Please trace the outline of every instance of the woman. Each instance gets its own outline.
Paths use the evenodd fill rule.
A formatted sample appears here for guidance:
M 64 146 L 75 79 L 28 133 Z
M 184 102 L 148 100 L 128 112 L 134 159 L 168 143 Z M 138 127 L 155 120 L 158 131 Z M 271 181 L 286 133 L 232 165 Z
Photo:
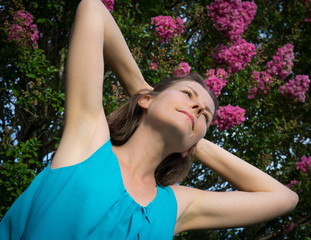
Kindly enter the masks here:
M 71 37 L 67 64 L 66 121 L 63 136 L 52 163 L 38 175 L 31 185 L 12 206 L 0 224 L 0 239 L 172 239 L 173 235 L 192 229 L 211 229 L 243 226 L 269 220 L 293 210 L 299 200 L 296 194 L 266 174 L 203 138 L 214 116 L 217 106 L 212 94 L 204 88 L 199 77 L 191 75 L 183 79 L 162 83 L 152 90 L 144 80 L 115 22 L 100 0 L 83 0 L 78 7 Z M 172 184 L 184 177 L 189 164 L 187 158 L 189 154 L 230 182 L 241 191 L 227 192 L 211 192 Z M 125 89 L 132 97 L 129 104 L 117 111 L 109 117 L 109 127 L 102 105 L 102 89 L 104 70 L 104 60 L 112 69 Z

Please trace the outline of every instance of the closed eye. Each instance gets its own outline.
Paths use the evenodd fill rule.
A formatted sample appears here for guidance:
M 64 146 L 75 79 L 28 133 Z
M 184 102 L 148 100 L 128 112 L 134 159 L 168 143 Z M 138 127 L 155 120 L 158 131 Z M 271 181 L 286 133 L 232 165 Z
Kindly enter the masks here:
M 193 98 L 191 97 L 193 96 L 191 91 L 187 90 L 182 90 L 182 92 L 186 94 L 186 96 L 187 94 L 189 98 Z

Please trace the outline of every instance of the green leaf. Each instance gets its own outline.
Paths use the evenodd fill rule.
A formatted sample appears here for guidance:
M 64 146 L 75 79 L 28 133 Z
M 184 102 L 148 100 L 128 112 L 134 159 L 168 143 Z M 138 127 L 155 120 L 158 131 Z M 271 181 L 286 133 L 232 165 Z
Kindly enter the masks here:
M 27 73 L 26 76 L 30 78 L 36 78 L 36 76 L 35 75 L 31 73 Z
M 65 94 L 64 93 L 60 93 L 58 96 L 60 97 L 58 98 L 62 98 L 60 99 L 65 100 Z
M 37 23 L 44 23 L 48 20 L 45 18 L 41 18 L 37 20 Z

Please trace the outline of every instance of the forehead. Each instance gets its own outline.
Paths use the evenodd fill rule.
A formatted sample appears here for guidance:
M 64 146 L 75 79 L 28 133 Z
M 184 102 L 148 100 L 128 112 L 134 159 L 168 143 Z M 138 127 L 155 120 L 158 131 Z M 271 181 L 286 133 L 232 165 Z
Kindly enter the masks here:
M 205 88 L 200 84 L 197 82 L 193 81 L 189 81 L 185 80 L 186 81 L 181 81 L 176 83 L 172 86 L 170 87 L 173 89 L 180 89 L 187 88 L 191 90 L 194 90 L 198 95 L 198 99 L 202 101 L 204 101 L 205 105 L 210 109 L 212 113 L 215 113 L 215 106 L 214 102 L 212 98 Z

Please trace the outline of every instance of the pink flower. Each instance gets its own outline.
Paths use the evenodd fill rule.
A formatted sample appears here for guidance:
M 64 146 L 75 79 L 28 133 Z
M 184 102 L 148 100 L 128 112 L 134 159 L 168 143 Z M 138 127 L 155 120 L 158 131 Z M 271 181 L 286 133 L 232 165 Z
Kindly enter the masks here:
M 245 39 L 240 39 L 235 43 L 233 44 L 229 47 L 222 45 L 218 48 L 216 49 L 216 53 L 211 54 L 212 57 L 217 63 L 222 64 L 227 67 L 229 75 L 230 74 L 231 74 L 244 69 L 248 63 L 252 60 L 252 57 L 256 55 L 255 45 L 250 43 L 247 43 Z
M 294 222 L 291 222 L 291 224 L 286 226 L 286 229 L 283 231 L 286 233 L 288 233 L 292 231 L 295 225 Z
M 218 126 L 221 132 L 222 131 L 232 128 L 232 127 L 240 124 L 245 121 L 245 116 L 244 118 L 245 113 L 245 109 L 238 107 L 240 106 L 235 106 L 235 107 L 230 104 L 226 106 L 222 106 L 217 110 L 215 120 L 210 124 L 213 125 L 218 125 Z
M 158 70 L 158 66 L 157 63 L 151 62 L 149 65 L 149 70 L 152 70 L 157 71 Z
M 175 21 L 171 16 L 159 16 L 151 18 L 151 24 L 154 24 L 157 37 L 159 37 L 159 41 L 162 43 L 169 42 L 172 37 L 173 36 L 177 36 L 182 33 L 184 32 L 184 24 L 183 20 L 179 17 L 177 17 Z
M 114 96 L 118 103 L 119 102 L 120 102 L 126 99 L 126 95 L 123 89 L 120 85 L 119 83 L 115 84 L 113 82 L 112 87 L 112 88 L 114 95 Z
M 218 69 L 217 72 L 216 76 L 215 74 L 215 69 L 209 69 L 205 75 L 207 76 L 207 79 L 205 79 L 205 82 L 208 88 L 214 92 L 217 97 L 219 96 L 223 87 L 226 86 L 227 82 L 228 75 L 225 71 L 224 69 Z
M 280 48 L 279 48 L 275 56 L 273 56 L 273 60 L 272 60 L 268 62 L 266 67 L 267 69 L 267 73 L 271 75 L 272 76 L 277 76 L 282 80 L 284 80 L 291 72 L 293 64 L 294 57 L 294 53 L 293 52 L 294 46 L 290 44 L 287 44 Z
M 305 5 L 309 5 L 307 4 L 311 1 L 309 0 L 301 0 Z
M 257 93 L 260 92 L 264 94 L 267 94 L 268 90 L 269 90 L 272 83 L 272 77 L 267 73 L 262 71 L 262 72 L 253 71 L 253 73 L 251 77 L 252 79 L 251 89 L 248 92 L 248 97 L 249 99 L 254 98 Z
M 28 12 L 24 10 L 20 10 L 16 14 L 13 18 L 13 24 L 9 25 L 8 38 L 9 41 L 14 41 L 20 46 L 33 46 L 33 48 L 37 48 L 37 41 L 39 38 L 39 32 L 36 24 L 32 24 L 33 22 L 33 16 Z
M 178 64 L 175 68 L 175 73 L 174 71 L 175 76 L 179 77 L 183 77 L 188 75 L 190 72 L 191 68 L 188 63 L 184 62 L 182 62 Z
M 291 180 L 289 184 L 285 185 L 289 188 L 290 188 L 294 185 L 298 185 L 300 183 L 296 180 Z
M 296 169 L 299 170 L 300 170 L 306 173 L 306 172 L 310 170 L 311 162 L 311 157 L 306 158 L 308 157 L 304 156 L 302 156 L 304 157 L 301 157 L 301 161 L 299 162 L 298 160 L 296 163 Z
M 247 28 L 253 19 L 256 13 L 257 7 L 254 1 L 250 2 L 241 2 L 241 0 L 216 0 L 207 7 L 208 16 L 211 18 L 214 23 L 215 28 L 219 31 L 224 31 L 226 36 L 233 41 L 240 39 L 243 33 Z
M 112 12 L 114 8 L 114 0 L 102 0 L 103 4 L 105 5 L 109 12 Z
M 305 95 L 309 88 L 310 82 L 308 75 L 297 75 L 296 77 L 292 79 L 287 83 L 279 88 L 280 93 L 283 95 L 287 95 L 295 102 L 299 102 L 297 101 L 304 102 L 305 102 L 306 95 Z

